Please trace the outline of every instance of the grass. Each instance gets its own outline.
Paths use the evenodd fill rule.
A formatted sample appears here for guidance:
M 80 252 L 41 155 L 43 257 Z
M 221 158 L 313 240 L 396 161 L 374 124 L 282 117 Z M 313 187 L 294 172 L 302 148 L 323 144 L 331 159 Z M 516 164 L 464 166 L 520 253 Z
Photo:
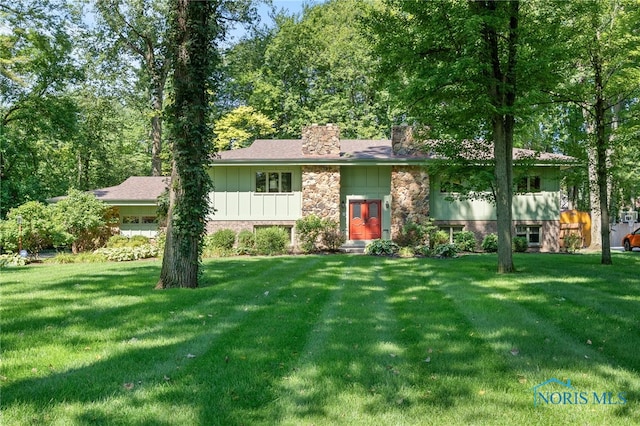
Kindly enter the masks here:
M 152 291 L 159 274 L 159 261 L 78 265 L 48 265 L 3 269 L 0 286 L 2 310 L 1 424 L 6 425 L 45 424 L 245 425 L 264 424 L 301 425 L 557 424 L 608 425 L 640 423 L 640 329 L 640 256 L 636 253 L 615 253 L 613 267 L 600 266 L 598 255 L 515 254 L 518 273 L 507 276 L 495 275 L 495 255 L 477 255 L 447 260 L 336 255 L 262 258 L 228 258 L 204 261 L 202 287 L 196 290 Z M 583 393 L 590 403 L 534 405 L 533 387 L 551 378 L 570 381 L 575 393 Z M 593 391 L 600 397 L 610 391 L 609 404 L 593 404 Z M 552 383 L 545 388 L 559 398 L 567 389 Z

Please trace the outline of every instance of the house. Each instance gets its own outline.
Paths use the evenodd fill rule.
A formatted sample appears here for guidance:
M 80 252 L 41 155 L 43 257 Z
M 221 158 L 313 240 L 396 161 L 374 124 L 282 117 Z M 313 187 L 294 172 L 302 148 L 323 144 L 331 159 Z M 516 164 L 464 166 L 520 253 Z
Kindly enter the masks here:
M 451 196 L 455 186 L 445 181 L 434 166 L 441 160 L 431 153 L 418 150 L 414 144 L 411 128 L 406 126 L 394 126 L 391 140 L 342 140 L 337 125 L 310 125 L 303 129 L 301 140 L 256 140 L 250 147 L 218 153 L 209 171 L 215 185 L 210 200 L 216 211 L 208 219 L 208 233 L 225 227 L 237 231 L 275 225 L 290 229 L 293 243 L 295 220 L 313 214 L 338 222 L 349 243 L 355 244 L 377 239 L 395 239 L 407 221 L 421 221 L 432 218 L 438 226 L 453 235 L 456 231 L 467 230 L 474 232 L 480 241 L 486 234 L 497 231 L 495 208 L 487 199 L 457 199 Z M 524 236 L 532 249 L 543 251 L 558 251 L 560 227 L 560 169 L 574 160 L 568 156 L 515 149 L 514 159 L 527 159 L 527 175 L 518 182 L 518 189 L 513 201 L 514 235 Z
M 156 237 L 158 230 L 158 220 L 157 216 L 158 204 L 158 198 L 167 189 L 169 178 L 165 177 L 131 176 L 119 185 L 89 191 L 106 204 L 113 207 L 115 213 L 119 219 L 118 224 L 121 234 L 129 237 L 133 235 L 142 235 L 151 238 Z M 56 202 L 65 197 L 57 197 L 49 200 L 49 202 Z

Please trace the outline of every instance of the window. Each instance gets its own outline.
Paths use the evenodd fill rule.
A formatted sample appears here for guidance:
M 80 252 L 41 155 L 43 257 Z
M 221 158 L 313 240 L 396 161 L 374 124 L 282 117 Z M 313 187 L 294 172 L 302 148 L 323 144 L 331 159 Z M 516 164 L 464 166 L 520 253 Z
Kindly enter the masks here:
M 141 221 L 141 223 L 146 224 L 153 224 L 157 222 L 156 217 L 157 216 L 142 216 Z
M 449 235 L 449 242 L 453 244 L 455 237 L 455 235 L 463 230 L 463 226 L 461 224 L 460 226 L 454 225 L 450 226 L 442 225 L 443 226 L 438 226 L 439 230 L 441 230 L 445 232 Z
M 292 172 L 261 172 L 256 172 L 256 187 L 255 191 L 258 193 L 285 193 L 292 192 Z
M 541 178 L 538 176 L 527 176 L 520 178 L 517 182 L 517 187 L 516 189 L 518 193 L 525 193 L 540 192 L 541 188 Z
M 135 224 L 140 223 L 140 218 L 137 216 L 123 216 L 122 219 L 122 223 L 125 224 Z
M 535 246 L 539 246 L 541 241 L 540 235 L 541 227 L 536 225 L 537 226 L 523 225 L 517 225 L 516 228 L 516 236 L 526 238 L 529 245 Z

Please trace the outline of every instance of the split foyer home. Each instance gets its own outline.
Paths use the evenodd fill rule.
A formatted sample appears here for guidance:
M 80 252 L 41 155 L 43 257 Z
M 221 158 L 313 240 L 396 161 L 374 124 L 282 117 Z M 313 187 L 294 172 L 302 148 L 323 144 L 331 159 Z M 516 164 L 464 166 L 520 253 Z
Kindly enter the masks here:
M 337 125 L 310 125 L 303 129 L 301 139 L 287 140 L 256 140 L 250 147 L 217 153 L 212 159 L 209 171 L 214 185 L 210 198 L 211 205 L 215 210 L 208 218 L 207 229 L 210 233 L 220 229 L 254 230 L 260 227 L 279 226 L 289 230 L 295 245 L 295 220 L 311 214 L 335 220 L 351 245 L 362 245 L 371 240 L 396 238 L 407 221 L 423 222 L 430 218 L 453 238 L 454 233 L 462 230 L 475 232 L 478 242 L 488 233 L 497 232 L 495 206 L 485 198 L 455 198 L 455 183 L 438 171 L 443 169 L 434 166 L 440 161 L 434 154 L 416 148 L 410 126 L 393 127 L 390 140 L 343 140 Z M 516 182 L 513 204 L 514 235 L 526 237 L 531 249 L 542 251 L 558 251 L 560 247 L 560 190 L 561 168 L 573 163 L 573 158 L 561 155 L 514 149 L 515 168 L 521 167 L 518 159 L 527 158 L 526 174 Z M 120 233 L 128 236 L 135 235 L 155 236 L 158 229 L 157 211 L 158 198 L 167 188 L 169 178 L 133 176 L 117 186 L 92 191 L 97 198 L 114 207 L 119 218 Z M 491 159 L 490 150 L 472 155 Z

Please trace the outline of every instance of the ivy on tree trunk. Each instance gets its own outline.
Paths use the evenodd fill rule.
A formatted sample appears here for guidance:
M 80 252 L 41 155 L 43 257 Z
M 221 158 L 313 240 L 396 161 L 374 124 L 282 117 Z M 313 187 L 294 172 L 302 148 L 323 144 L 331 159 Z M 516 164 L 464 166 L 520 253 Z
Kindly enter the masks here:
M 206 218 L 209 211 L 208 198 L 211 182 L 205 168 L 210 150 L 210 132 L 207 122 L 209 103 L 208 95 L 212 58 L 216 57 L 212 50 L 214 35 L 211 30 L 217 27 L 210 22 L 216 5 L 215 1 L 179 0 L 175 4 L 175 9 L 171 28 L 174 42 L 173 103 L 168 114 L 169 130 L 169 140 L 172 145 L 172 176 L 170 188 L 167 233 L 161 273 L 157 288 L 184 287 L 194 288 L 198 286 L 201 244 L 205 232 Z

